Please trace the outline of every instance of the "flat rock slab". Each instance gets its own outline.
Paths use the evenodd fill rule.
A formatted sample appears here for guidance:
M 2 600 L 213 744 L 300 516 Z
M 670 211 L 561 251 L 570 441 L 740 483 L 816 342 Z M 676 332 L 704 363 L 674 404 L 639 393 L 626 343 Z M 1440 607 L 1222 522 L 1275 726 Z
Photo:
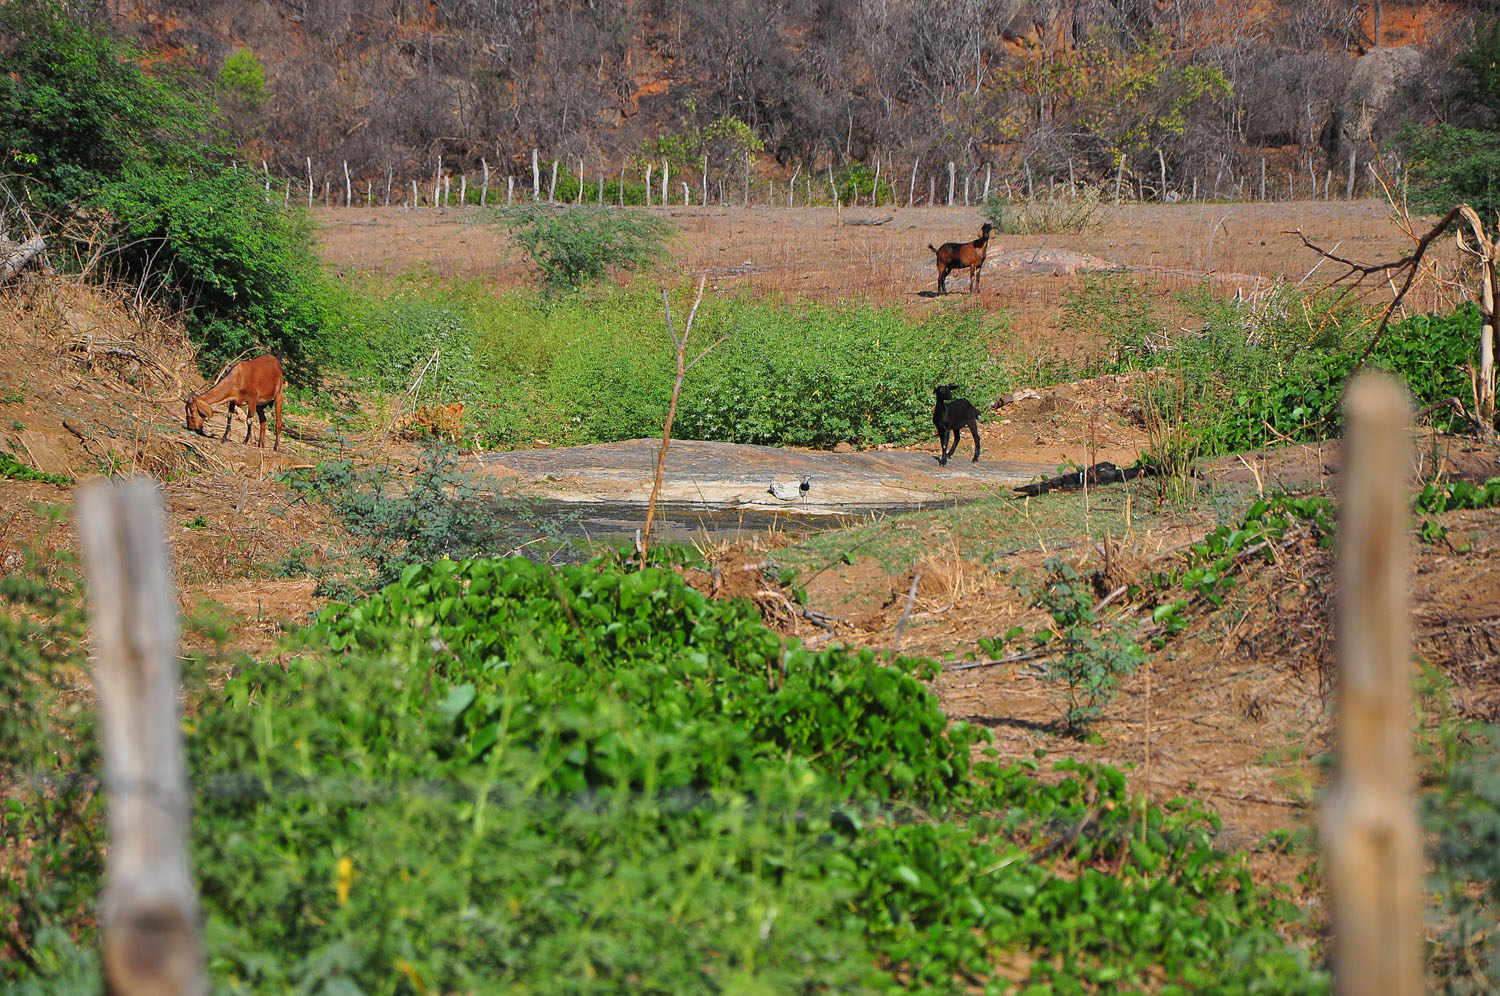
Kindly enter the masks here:
M 984 460 L 971 463 L 972 445 L 966 438 L 957 456 L 941 468 L 932 454 L 908 451 L 838 453 L 788 450 L 767 446 L 673 440 L 668 451 L 660 502 L 733 508 L 784 509 L 807 513 L 843 513 L 973 497 L 990 490 L 1004 491 L 1056 472 L 1053 465 Z M 649 500 L 660 439 L 638 439 L 623 442 L 489 454 L 481 458 L 484 472 L 518 482 L 555 501 L 644 503 Z M 810 477 L 809 491 L 793 501 L 781 501 L 768 492 L 773 482 L 794 488 L 804 475 Z

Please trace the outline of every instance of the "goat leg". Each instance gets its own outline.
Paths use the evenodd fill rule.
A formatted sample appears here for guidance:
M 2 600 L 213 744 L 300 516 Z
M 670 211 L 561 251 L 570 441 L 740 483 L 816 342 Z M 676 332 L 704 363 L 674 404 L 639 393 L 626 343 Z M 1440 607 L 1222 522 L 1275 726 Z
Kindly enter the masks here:
M 234 411 L 235 403 L 231 400 L 228 405 L 226 420 L 226 427 L 220 441 L 227 441 L 228 436 L 232 425 L 232 420 Z
M 971 462 L 977 462 L 980 454 L 980 444 L 979 435 L 977 429 L 978 421 L 970 419 L 969 428 L 974 444 L 974 455 Z M 956 451 L 959 433 L 955 430 L 955 449 Z
M 940 442 L 940 454 L 938 461 L 940 465 L 945 465 L 947 460 L 949 430 L 945 427 L 940 426 L 938 430 Z

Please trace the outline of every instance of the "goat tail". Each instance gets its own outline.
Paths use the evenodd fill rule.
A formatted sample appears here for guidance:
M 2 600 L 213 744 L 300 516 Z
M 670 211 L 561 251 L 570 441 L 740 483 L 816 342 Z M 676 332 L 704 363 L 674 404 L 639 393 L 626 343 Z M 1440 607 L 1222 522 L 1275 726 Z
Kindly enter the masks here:
M 936 254 L 934 255 L 940 255 L 940 250 L 939 250 L 931 244 L 929 242 L 928 248 Z

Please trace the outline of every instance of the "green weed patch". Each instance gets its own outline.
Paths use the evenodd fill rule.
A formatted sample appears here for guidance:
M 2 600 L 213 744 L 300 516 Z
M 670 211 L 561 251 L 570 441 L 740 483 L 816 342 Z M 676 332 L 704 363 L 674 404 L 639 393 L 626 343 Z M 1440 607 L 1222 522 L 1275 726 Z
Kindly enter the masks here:
M 1301 919 L 1293 908 L 1254 885 L 1242 859 L 1213 850 L 1214 816 L 1184 801 L 1154 807 L 1129 797 L 1122 773 L 1067 761 L 1044 783 L 1036 760 L 1008 766 L 973 758 L 984 732 L 947 721 L 918 677 L 929 666 L 831 647 L 812 652 L 767 630 L 750 604 L 710 601 L 665 570 L 623 573 L 602 563 L 558 570 L 518 560 L 443 561 L 411 568 L 373 599 L 327 608 L 286 667 L 248 665 L 184 721 L 194 790 L 194 870 L 200 881 L 213 986 L 223 992 L 791 992 L 810 993 L 1151 991 L 1245 993 L 1326 993 L 1329 977 L 1281 933 Z M 90 902 L 97 896 L 99 836 L 83 835 L 69 846 L 40 839 L 35 885 L 55 876 L 73 884 L 71 905 L 45 907 L 17 936 L 26 955 L 0 968 L 18 992 L 98 987 Z M 23 833 L 34 799 L 6 810 L 6 834 Z M 83 813 L 84 826 L 98 826 L 97 806 Z
M 478 287 L 461 285 L 434 292 L 411 281 L 389 295 L 349 300 L 354 325 L 334 359 L 358 379 L 383 392 L 404 391 L 436 350 L 440 359 L 424 379 L 420 402 L 463 402 L 465 433 L 487 447 L 530 446 L 539 438 L 554 444 L 579 444 L 659 436 L 669 402 L 674 364 L 659 292 L 607 290 L 549 300 L 530 294 L 492 295 Z M 860 303 L 811 307 L 740 297 L 704 300 L 695 324 L 695 341 L 702 346 L 724 340 L 688 372 L 673 428 L 677 438 L 829 448 L 842 441 L 864 446 L 923 438 L 931 433 L 932 387 L 943 380 L 960 382 L 971 397 L 994 396 L 1008 382 L 1004 364 L 990 349 L 1003 328 L 976 312 L 951 312 L 914 322 L 899 310 Z

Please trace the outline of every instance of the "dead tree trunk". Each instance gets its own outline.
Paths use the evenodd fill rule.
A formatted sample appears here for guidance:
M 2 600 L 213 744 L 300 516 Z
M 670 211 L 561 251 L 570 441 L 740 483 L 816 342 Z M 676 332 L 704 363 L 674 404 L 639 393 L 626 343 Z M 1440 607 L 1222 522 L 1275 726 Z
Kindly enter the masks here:
M 1422 851 L 1413 795 L 1415 780 L 1411 749 L 1410 667 L 1407 592 L 1409 581 L 1407 478 L 1410 471 L 1410 407 L 1400 386 L 1382 374 L 1364 374 L 1348 389 L 1347 473 L 1342 505 L 1338 570 L 1339 644 L 1337 773 L 1324 807 L 1323 824 L 1333 936 L 1336 991 L 1343 996 L 1420 996 L 1423 990 L 1422 903 Z
M 46 246 L 44 238 L 39 235 L 23 243 L 12 243 L 0 236 L 0 285 L 6 283 L 32 262 L 41 263 Z
M 206 991 L 199 911 L 188 863 L 189 802 L 177 704 L 178 627 L 162 522 L 161 496 L 150 482 L 137 479 L 119 483 L 97 482 L 78 489 L 78 532 L 87 570 L 103 762 L 103 784 L 108 797 L 110 844 L 100 915 L 106 990 L 119 996 L 198 996 Z

